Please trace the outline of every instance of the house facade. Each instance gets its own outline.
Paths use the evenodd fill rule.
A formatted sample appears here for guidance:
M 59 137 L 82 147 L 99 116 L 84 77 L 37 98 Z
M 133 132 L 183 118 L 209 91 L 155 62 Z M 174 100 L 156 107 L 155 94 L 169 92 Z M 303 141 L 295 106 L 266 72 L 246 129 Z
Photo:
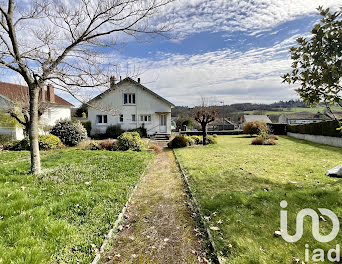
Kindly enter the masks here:
M 128 77 L 117 83 L 116 84 L 112 79 L 110 88 L 87 103 L 92 106 L 88 108 L 88 120 L 91 121 L 92 127 L 91 134 L 104 134 L 108 126 L 115 125 L 119 125 L 123 130 L 127 130 L 142 127 L 146 128 L 148 135 L 164 134 L 171 135 L 171 110 L 174 106 L 172 103 L 155 93 L 141 84 L 139 79 L 136 81 Z
M 53 85 L 49 85 L 40 91 L 40 104 L 44 104 L 44 111 L 39 120 L 40 126 L 40 134 L 45 134 L 43 127 L 49 126 L 53 126 L 58 120 L 65 119 L 71 119 L 71 109 L 73 105 L 64 99 L 55 94 Z M 28 87 L 20 85 L 2 82 L 0 82 L 0 110 L 4 115 L 7 111 L 7 109 L 19 104 L 28 105 L 29 99 L 28 91 Z M 0 120 L 0 134 L 9 135 L 14 139 L 24 139 L 24 131 L 22 126 L 18 124 L 13 125 L 9 126 Z

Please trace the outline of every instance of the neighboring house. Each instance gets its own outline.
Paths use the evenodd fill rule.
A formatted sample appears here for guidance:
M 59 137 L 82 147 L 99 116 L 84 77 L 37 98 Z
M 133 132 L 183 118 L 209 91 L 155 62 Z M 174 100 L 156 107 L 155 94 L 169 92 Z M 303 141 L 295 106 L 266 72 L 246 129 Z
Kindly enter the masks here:
M 278 123 L 287 124 L 300 124 L 317 123 L 319 122 L 331 120 L 332 118 L 325 114 L 319 113 L 321 112 L 316 113 L 302 112 L 298 113 L 288 114 L 283 114 L 279 116 L 279 118 Z
M 242 128 L 243 124 L 249 122 L 261 122 L 266 124 L 273 123 L 267 115 L 243 115 L 240 119 L 240 128 Z
M 226 117 L 223 122 L 222 118 L 218 118 L 213 122 L 209 124 L 208 130 L 218 131 L 227 130 L 234 130 L 235 128 L 235 124 L 228 119 Z
M 44 112 L 40 118 L 40 126 L 53 126 L 57 120 L 64 119 L 71 119 L 71 110 L 72 104 L 60 97 L 54 93 L 54 88 L 52 85 L 48 85 L 46 89 L 43 89 L 40 93 L 40 103 L 46 104 L 46 108 Z M 28 102 L 29 95 L 28 94 L 28 87 L 20 85 L 2 82 L 0 82 L 0 110 L 3 109 L 6 113 L 6 108 L 10 107 L 17 102 L 23 101 Z M 19 124 L 14 127 L 10 127 L 0 126 L 0 134 L 7 134 L 12 135 L 12 139 L 21 139 L 24 137 L 24 133 L 23 129 Z M 43 133 L 42 129 L 39 133 Z
M 342 121 L 342 112 L 335 112 L 332 114 L 328 112 L 326 114 L 331 120 L 335 120 L 335 118 L 340 121 Z
M 139 78 L 137 82 L 128 77 L 117 83 L 112 80 L 111 83 L 111 87 L 87 103 L 93 106 L 88 108 L 88 119 L 92 124 L 92 129 L 91 134 L 104 134 L 108 126 L 113 125 L 120 125 L 123 130 L 127 130 L 142 127 L 146 128 L 148 136 L 159 134 L 171 135 L 171 109 L 175 105 L 155 93 L 141 84 Z

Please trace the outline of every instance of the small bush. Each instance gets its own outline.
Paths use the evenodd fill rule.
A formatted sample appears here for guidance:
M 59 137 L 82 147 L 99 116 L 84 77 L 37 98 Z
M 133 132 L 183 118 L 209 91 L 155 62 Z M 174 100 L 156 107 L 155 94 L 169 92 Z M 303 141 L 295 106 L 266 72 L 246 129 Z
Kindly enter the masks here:
M 123 133 L 124 133 L 124 130 L 122 130 L 120 125 L 110 125 L 112 126 L 108 126 L 106 130 L 106 137 L 108 138 L 112 138 L 116 139 L 117 138 Z
M 124 133 L 118 137 L 118 149 L 121 150 L 125 151 L 128 150 L 137 151 L 141 151 L 143 148 L 144 144 L 138 132 L 126 132 Z
M 29 142 L 28 139 L 24 138 L 23 140 L 15 140 L 9 143 L 4 145 L 4 149 L 7 150 L 14 151 L 18 151 L 29 150 L 30 148 Z
M 270 135 L 269 138 L 270 139 L 274 140 L 278 140 L 278 137 L 274 135 Z
M 187 141 L 188 139 L 189 146 L 192 146 L 196 144 L 196 141 L 190 136 L 186 136 Z
M 42 150 L 49 150 L 63 148 L 63 144 L 59 138 L 55 136 L 50 134 L 51 135 L 39 135 L 39 149 Z M 25 138 L 21 140 L 18 140 L 14 141 L 5 146 L 5 149 L 9 150 L 16 151 L 30 150 L 30 142 L 28 137 Z
M 264 141 L 263 145 L 276 145 L 277 143 L 277 141 L 272 139 L 268 139 Z
M 117 151 L 118 149 L 118 145 L 116 140 L 112 139 L 104 139 L 106 140 L 102 140 L 100 144 L 101 148 L 105 150 L 113 151 Z
M 168 144 L 168 147 L 171 148 L 181 148 L 189 146 L 189 142 L 187 138 L 184 136 L 179 135 L 175 136 Z
M 141 138 L 144 138 L 142 137 L 146 138 L 147 136 L 147 132 L 146 128 L 142 127 L 140 127 L 138 128 L 133 129 L 126 131 L 129 132 L 138 132 Z
M 81 123 L 86 130 L 87 131 L 87 135 L 90 136 L 91 131 L 92 127 L 91 122 L 89 121 L 85 122 L 81 122 Z
M 260 136 L 257 137 L 253 139 L 251 144 L 254 145 L 275 145 L 278 143 L 275 140 L 270 138 L 266 139 L 265 139 Z
M 11 142 L 12 140 L 12 139 L 11 135 L 0 135 L 0 148 L 5 145 Z
M 217 144 L 217 140 L 212 136 L 208 135 L 207 138 L 207 144 Z
M 246 134 L 250 134 L 251 136 L 255 134 L 259 134 L 261 130 L 267 130 L 266 125 L 264 123 L 260 122 L 248 122 L 243 125 L 243 133 Z
M 191 136 L 191 137 L 195 142 L 195 144 L 202 144 L 203 142 L 203 138 L 200 136 Z
M 213 137 L 216 138 L 217 138 L 217 134 L 213 134 Z
M 263 145 L 264 141 L 265 140 L 261 137 L 257 137 L 253 139 L 251 144 L 254 145 Z
M 55 126 L 51 129 L 50 133 L 55 136 L 59 137 L 63 144 L 67 145 L 68 146 L 74 146 L 78 144 L 82 141 L 86 139 L 87 139 L 87 131 L 79 121 L 62 120 L 58 122 L 57 122 Z
M 101 146 L 99 142 L 92 140 L 88 140 L 86 141 L 82 141 L 78 146 L 80 149 L 85 150 L 101 150 Z
M 90 137 L 95 140 L 101 140 L 109 138 L 105 135 L 107 134 L 95 134 Z
M 40 135 L 39 138 L 39 146 L 40 150 L 45 150 L 58 149 L 63 147 L 63 145 L 60 139 L 56 136 L 50 134 L 48 135 Z
M 155 144 L 152 144 L 149 146 L 150 147 L 148 148 L 153 150 L 157 153 L 161 153 L 162 152 L 162 148 L 159 146 Z

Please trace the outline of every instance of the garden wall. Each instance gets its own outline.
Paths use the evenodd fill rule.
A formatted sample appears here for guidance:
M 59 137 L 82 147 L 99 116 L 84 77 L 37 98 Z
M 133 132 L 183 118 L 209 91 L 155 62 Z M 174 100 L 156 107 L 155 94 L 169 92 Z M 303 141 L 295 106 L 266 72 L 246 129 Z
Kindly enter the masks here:
M 317 143 L 329 145 L 337 147 L 342 147 L 342 138 L 325 136 L 316 135 L 304 134 L 294 133 L 288 132 L 287 135 L 291 137 L 292 137 L 309 141 Z

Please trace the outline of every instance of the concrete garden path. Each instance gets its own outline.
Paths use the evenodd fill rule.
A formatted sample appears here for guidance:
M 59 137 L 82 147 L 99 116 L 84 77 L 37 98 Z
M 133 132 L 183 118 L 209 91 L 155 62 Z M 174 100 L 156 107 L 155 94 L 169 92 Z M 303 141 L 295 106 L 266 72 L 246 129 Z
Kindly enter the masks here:
M 172 151 L 164 148 L 163 152 L 159 153 L 143 178 L 127 207 L 126 215 L 126 219 L 122 226 L 122 230 L 116 237 L 112 244 L 112 249 L 102 259 L 102 263 L 165 263 L 169 264 L 176 263 L 207 263 L 201 254 L 202 242 L 196 228 L 192 214 L 187 206 L 188 198 L 185 192 L 180 173 L 176 165 Z

